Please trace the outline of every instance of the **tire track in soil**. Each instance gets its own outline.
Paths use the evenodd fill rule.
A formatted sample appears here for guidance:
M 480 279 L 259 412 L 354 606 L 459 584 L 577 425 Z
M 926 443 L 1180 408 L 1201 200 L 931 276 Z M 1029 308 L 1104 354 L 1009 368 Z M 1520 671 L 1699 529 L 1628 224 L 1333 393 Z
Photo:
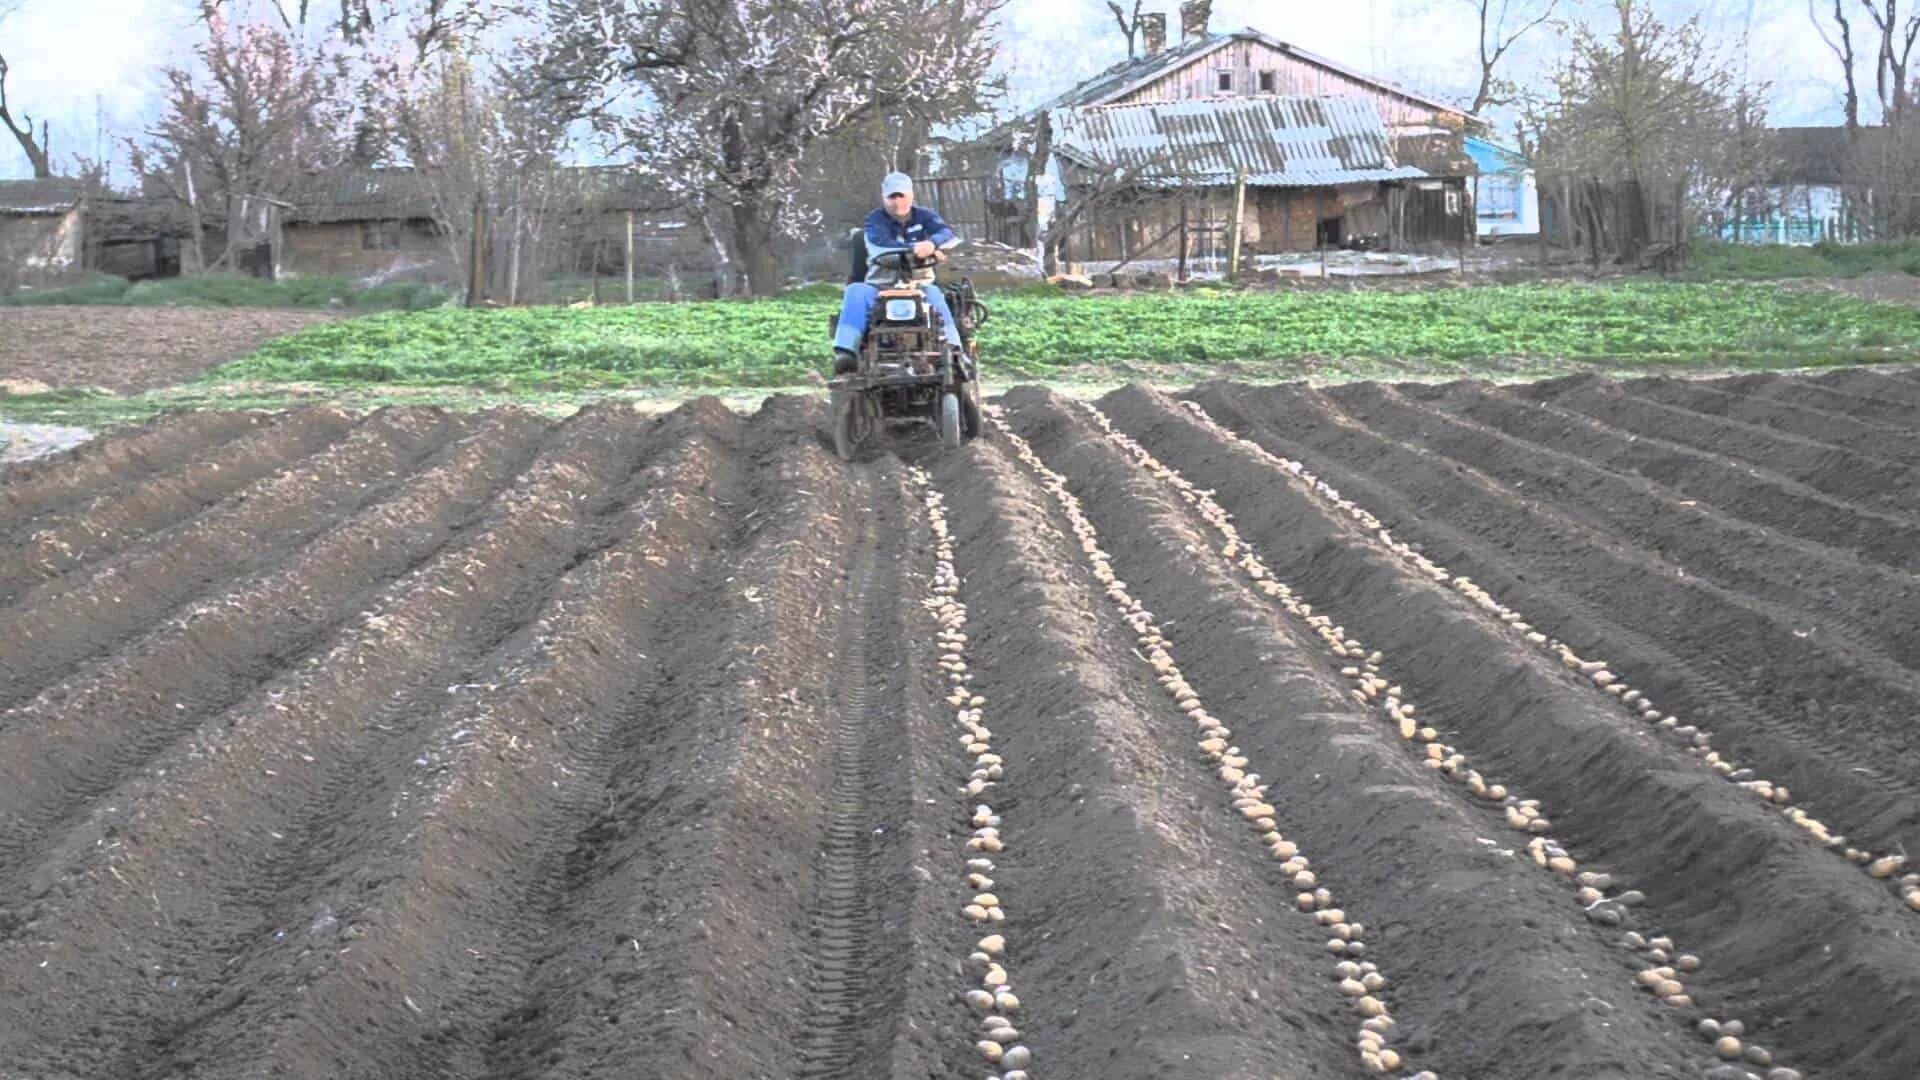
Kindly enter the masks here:
M 1020 1027 L 1046 1075 L 1128 1080 L 1191 1076 L 1238 1080 L 1283 1076 L 1303 1080 L 1360 1075 L 1349 1027 L 1355 1021 L 1325 980 L 1326 939 L 1303 919 L 1278 912 L 1272 889 L 1294 895 L 1274 864 L 1248 854 L 1245 828 L 1213 807 L 1221 792 L 1208 771 L 1196 765 L 1190 723 L 1133 653 L 1133 635 L 1112 615 L 1051 497 L 1006 448 L 1003 432 L 929 462 L 936 488 L 947 494 L 952 535 L 970 594 L 968 655 L 974 690 L 994 709 L 994 743 L 1013 782 L 995 790 L 994 808 L 1018 840 L 1018 857 L 996 862 L 994 891 L 1018 898 L 1003 924 L 1011 970 L 1019 973 Z M 952 1031 L 974 1022 L 964 1002 L 948 1003 Z M 969 1054 L 940 1076 L 975 1075 L 979 1058 Z
M 9 620 L 13 632 L 0 641 L 0 709 L 9 709 L 58 681 L 75 665 L 115 649 L 141 631 L 151 629 L 179 607 L 220 588 L 230 577 L 270 571 L 339 520 L 385 498 L 442 448 L 449 433 L 462 431 L 465 423 L 438 409 L 383 410 L 327 449 L 245 489 L 215 511 L 161 533 L 104 564 L 40 586 L 0 617 Z
M 350 635 L 226 713 L 210 717 L 136 778 L 99 800 L 100 808 L 27 871 L 18 913 L 0 944 L 0 982 L 32 991 L 0 1002 L 0 1053 L 30 1068 L 122 1076 L 143 1061 L 166 1060 L 170 1047 L 244 998 L 224 977 L 226 965 L 259 935 L 273 932 L 268 917 L 338 859 L 350 837 L 337 821 L 368 811 L 361 789 L 382 775 L 378 765 L 404 749 L 451 685 L 527 624 L 550 582 L 590 551 L 595 525 L 620 507 L 615 497 L 654 441 L 629 410 L 599 406 L 578 414 L 559 428 L 539 463 L 497 500 L 472 544 L 440 555 L 391 589 Z
M 175 1060 L 207 1063 L 195 1073 L 205 1077 L 476 1076 L 485 1072 L 493 1019 L 512 1007 L 563 882 L 567 854 L 580 830 L 601 810 L 617 729 L 652 678 L 649 660 L 674 609 L 697 602 L 731 518 L 747 506 L 742 421 L 714 401 L 690 403 L 661 420 L 658 439 L 672 442 L 631 481 L 636 501 L 599 523 L 598 549 L 559 578 L 539 615 L 451 692 L 418 739 L 379 764 L 386 775 L 360 800 L 369 810 L 335 826 L 356 839 L 336 846 L 343 856 L 310 876 L 319 888 L 291 892 L 270 921 L 288 932 L 258 938 L 231 966 L 230 984 L 244 989 L 245 1001 L 196 1030 L 171 1050 Z
M 1539 800 L 1522 797 L 1496 781 L 1490 784 L 1457 747 L 1441 741 L 1437 729 L 1424 723 L 1424 710 L 1416 717 L 1416 703 L 1401 698 L 1405 691 L 1382 672 L 1385 656 L 1352 638 L 1324 608 L 1301 601 L 1291 587 L 1274 579 L 1261 557 L 1231 522 L 1231 516 L 1210 494 L 1153 456 L 1146 448 L 1116 428 L 1095 406 L 1082 402 L 1077 405 L 1139 469 L 1154 476 L 1188 502 L 1194 520 L 1220 537 L 1220 560 L 1244 573 L 1254 588 L 1318 634 L 1362 705 L 1377 703 L 1405 747 L 1422 752 L 1422 763 L 1437 774 L 1460 783 L 1482 802 L 1468 802 L 1489 814 L 1498 805 L 1506 826 L 1530 837 L 1525 847 L 1532 862 L 1561 879 L 1595 923 L 1616 926 L 1647 899 L 1643 892 L 1621 889 L 1610 874 L 1582 871 L 1570 852 L 1551 836 L 1551 821 L 1539 813 Z M 1700 969 L 1699 957 L 1680 953 L 1670 938 L 1658 937 L 1650 945 L 1641 934 L 1624 937 L 1624 945 L 1647 952 L 1647 967 L 1636 973 L 1636 982 L 1672 1008 L 1692 1010 L 1696 1003 L 1681 978 Z M 1771 1051 L 1755 1043 L 1740 1044 L 1737 1038 L 1719 1050 L 1720 1058 L 1732 1057 L 1762 1067 L 1775 1065 Z M 1706 1019 L 1699 1030 L 1711 1040 L 1724 1029 L 1731 1036 L 1745 1035 L 1744 1024 L 1736 1020 Z
M 353 417 L 334 408 L 303 409 L 224 444 L 179 469 L 113 495 L 103 496 L 81 510 L 45 524 L 0 551 L 0 606 L 11 604 L 33 589 L 94 564 L 218 504 L 253 484 L 280 475 L 310 457 L 338 444 L 357 426 Z
M 332 528 L 276 571 L 230 585 L 222 595 L 195 606 L 134 645 L 0 718 L 0 843 L 0 896 L 16 867 L 33 865 L 72 825 L 70 818 L 204 720 L 236 704 L 265 681 L 320 649 L 383 588 L 467 537 L 494 495 L 533 458 L 550 425 L 527 412 L 503 411 L 480 421 L 470 436 L 449 443 L 440 460 L 393 495 Z
M 167 412 L 139 427 L 92 440 L 65 453 L 27 463 L 0 465 L 0 544 L 11 546 L 69 508 L 82 506 L 108 493 L 133 487 L 164 474 L 271 420 L 268 414 L 256 412 Z
M 1237 401 L 1272 424 L 1248 435 L 1296 459 L 1317 458 L 1317 467 L 1408 534 L 1419 536 L 1441 560 L 1490 583 L 1564 640 L 1589 643 L 1692 724 L 1725 734 L 1738 757 L 1763 764 L 1773 777 L 1837 815 L 1879 847 L 1920 837 L 1920 809 L 1898 763 L 1911 752 L 1904 734 L 1906 705 L 1916 697 L 1910 672 L 1872 653 L 1839 654 L 1794 632 L 1804 622 L 1763 603 L 1732 596 L 1673 567 L 1662 571 L 1663 556 L 1621 544 L 1615 536 L 1555 512 L 1553 479 L 1542 474 L 1509 490 L 1475 470 L 1489 463 L 1512 475 L 1527 468 L 1499 461 L 1500 444 L 1461 455 L 1465 464 L 1419 453 L 1394 439 L 1398 434 L 1438 439 L 1449 419 L 1394 409 L 1386 394 L 1369 395 L 1366 409 L 1350 403 L 1345 416 L 1313 391 L 1275 389 L 1241 396 Z M 1860 711 L 1869 745 L 1828 741 L 1819 702 L 1840 699 Z M 1395 478 L 1378 486 L 1329 462 L 1364 461 L 1368 474 Z M 1689 545 L 1660 538 L 1652 544 L 1653 552 Z M 1285 430 L 1301 441 L 1296 447 L 1273 433 Z M 1221 399 L 1224 416 L 1237 406 Z M 1592 518 L 1603 528 L 1612 516 Z M 1501 547 L 1496 559 L 1484 545 Z
M 1838 548 L 1905 572 L 1920 568 L 1920 524 L 1832 498 L 1801 484 L 1661 439 L 1631 437 L 1583 415 L 1531 398 L 1551 391 L 1517 386 L 1512 392 L 1498 395 L 1463 392 L 1449 411 L 1530 444 L 1571 454 L 1611 471 L 1635 474 L 1737 519 Z
M 1192 686 L 1223 715 L 1240 717 L 1232 736 L 1252 763 L 1284 762 L 1268 779 L 1288 836 L 1323 858 L 1313 868 L 1343 898 L 1343 914 L 1366 919 L 1366 938 L 1399 996 L 1393 1045 L 1443 1077 L 1516 1078 L 1566 1074 L 1691 1077 L 1697 1053 L 1650 999 L 1635 993 L 1627 978 L 1611 976 L 1618 952 L 1567 903 L 1564 889 L 1485 836 L 1499 828 L 1466 808 L 1355 701 L 1320 644 L 1275 612 L 1252 584 L 1220 567 L 1205 524 L 1167 487 L 1144 472 L 1076 409 L 1052 394 L 1017 389 L 1006 400 L 1013 425 L 1067 476 L 1115 552 L 1115 570 L 1181 641 Z M 1331 994 L 1341 976 L 1326 970 L 1319 978 Z
M 1276 464 L 1135 390 L 1102 401 L 1118 425 L 1196 483 L 1210 486 L 1282 577 L 1341 612 L 1350 628 L 1393 656 L 1410 698 L 1426 702 L 1427 723 L 1479 750 L 1483 768 L 1542 796 L 1556 828 L 1596 866 L 1609 867 L 1646 890 L 1654 901 L 1629 913 L 1628 929 L 1670 933 L 1712 961 L 1687 983 L 1703 1002 L 1738 1001 L 1760 1039 L 1836 1075 L 1896 1080 L 1920 1057 L 1920 1038 L 1893 1019 L 1920 988 L 1920 957 L 1907 914 L 1888 906 L 1878 884 L 1798 841 L 1794 829 L 1743 793 L 1702 772 L 1594 696 L 1593 687 L 1516 638 L 1461 597 L 1404 572 L 1397 556 L 1341 520 Z
M 603 1076 L 616 1069 L 644 1076 L 723 1077 L 793 1075 L 800 1032 L 815 1020 L 806 936 L 821 877 L 817 861 L 828 821 L 829 756 L 836 632 L 857 616 L 843 602 L 849 565 L 862 531 L 901 538 L 908 495 L 897 465 L 848 470 L 819 443 L 819 403 L 776 397 L 755 418 L 781 449 L 761 469 L 758 492 L 702 602 L 665 630 L 654 679 L 634 717 L 624 720 L 604 801 L 568 856 L 561 898 L 518 1005 L 497 1021 L 487 1076 Z M 917 888 L 906 869 L 911 831 L 895 816 L 905 785 L 896 779 L 892 790 L 871 795 L 883 812 L 887 849 L 874 863 L 886 868 L 878 968 L 899 963 L 904 916 Z M 883 557 L 879 591 L 889 595 L 905 564 Z M 848 1067 L 871 1065 L 858 1048 L 844 1048 Z M 673 737 L 692 716 L 702 719 L 698 735 Z M 888 1022 L 865 1037 L 878 1041 L 894 1034 Z M 897 735 L 878 738 L 910 760 Z M 903 707 L 925 713 L 926 707 L 907 694 Z
M 1817 411 L 1789 402 L 1727 392 L 1718 382 L 1660 378 L 1625 380 L 1620 385 L 1634 396 L 1701 414 L 1752 424 L 1907 467 L 1920 466 L 1920 436 Z
M 1577 381 L 1559 383 L 1545 400 L 1637 437 L 1669 440 L 1702 452 L 1724 456 L 1757 470 L 1776 473 L 1833 498 L 1911 521 L 1920 511 L 1920 501 L 1913 492 L 1920 489 L 1920 470 L 1739 422 L 1705 416 L 1633 396 L 1614 380 Z
M 810 1019 L 801 1026 L 795 1047 L 795 1074 L 805 1080 L 821 1080 L 858 1074 L 858 1062 L 884 1060 L 892 1029 L 890 1007 L 902 991 L 899 968 L 885 963 L 880 906 L 874 898 L 882 881 L 874 866 L 888 842 L 875 839 L 875 821 L 899 820 L 898 806 L 883 814 L 873 794 L 888 787 L 880 755 L 868 752 L 900 709 L 897 696 L 889 692 L 890 675 L 876 668 L 882 659 L 899 651 L 898 624 L 889 618 L 905 600 L 897 587 L 884 592 L 880 584 L 879 542 L 871 516 L 863 518 L 849 574 L 850 590 L 843 602 L 847 616 L 835 638 L 843 644 L 834 669 L 835 694 L 825 749 L 830 759 L 824 842 L 816 859 L 817 878 L 808 908 L 806 942 Z

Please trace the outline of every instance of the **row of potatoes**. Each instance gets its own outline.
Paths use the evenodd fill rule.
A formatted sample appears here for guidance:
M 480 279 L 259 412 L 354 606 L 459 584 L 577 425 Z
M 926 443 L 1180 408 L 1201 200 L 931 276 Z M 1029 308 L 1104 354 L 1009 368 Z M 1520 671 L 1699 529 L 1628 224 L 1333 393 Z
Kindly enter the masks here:
M 960 742 L 973 765 L 963 791 L 977 801 L 968 820 L 971 831 L 966 843 L 965 884 L 971 899 L 962 907 L 962 916 L 977 929 L 990 931 L 978 939 L 967 960 L 967 968 L 978 976 L 978 984 L 967 991 L 964 1000 L 979 1017 L 975 1049 L 992 1069 L 989 1080 L 1030 1080 L 1033 1054 L 1011 1018 L 1022 1006 L 1007 972 L 1008 940 L 996 927 L 1007 918 L 993 878 L 996 857 L 1005 850 L 1000 818 L 988 800 L 992 789 L 1005 777 L 1004 760 L 993 750 L 993 734 L 983 721 L 985 698 L 970 691 L 972 673 L 965 660 L 967 607 L 961 600 L 954 548 L 944 509 L 944 496 L 933 488 L 929 475 L 917 468 L 910 471 L 911 482 L 918 488 L 936 546 L 936 563 L 925 605 L 937 621 L 936 642 L 940 651 L 939 665 L 948 683 L 947 704 L 955 709 Z
M 1475 797 L 1500 807 L 1507 826 L 1531 836 L 1525 847 L 1533 864 L 1568 881 L 1590 921 L 1614 927 L 1626 921 L 1626 909 L 1646 903 L 1646 895 L 1632 888 L 1607 894 L 1615 886 L 1611 875 L 1581 870 L 1572 855 L 1549 835 L 1552 827 L 1538 800 L 1521 797 L 1470 767 L 1465 753 L 1441 741 L 1438 730 L 1421 722 L 1403 689 L 1381 675 L 1384 654 L 1367 646 L 1276 578 L 1232 522 L 1231 515 L 1213 497 L 1117 428 L 1094 405 L 1081 405 L 1095 423 L 1136 464 L 1172 488 L 1221 539 L 1220 556 L 1321 638 L 1341 675 L 1352 682 L 1355 701 L 1379 709 L 1406 743 L 1419 747 L 1425 766 L 1466 787 Z M 1621 944 L 1645 952 L 1650 964 L 1638 972 L 1638 983 L 1675 1009 L 1696 1005 L 1680 976 L 1701 969 L 1699 957 L 1677 952 L 1671 939 L 1628 932 Z M 1334 504 L 1353 516 L 1372 517 L 1299 464 L 1276 456 L 1224 428 L 1193 403 L 1187 404 L 1216 433 L 1257 451 L 1302 481 L 1317 498 Z M 1740 1021 L 1704 1020 L 1696 1027 L 1721 1058 L 1766 1067 L 1774 1065 L 1770 1050 L 1739 1041 L 1744 1028 Z M 1502 610 L 1498 617 L 1521 633 L 1534 633 L 1517 614 Z M 1421 571 L 1442 584 L 1453 578 L 1437 565 L 1425 560 Z M 1765 1080 L 1801 1080 L 1797 1070 L 1774 1067 Z
M 1353 1043 L 1364 1067 L 1377 1074 L 1395 1073 L 1403 1067 L 1402 1053 L 1390 1045 L 1397 1024 L 1383 995 L 1389 982 L 1371 953 L 1365 925 L 1340 908 L 1298 845 L 1278 829 L 1278 810 L 1265 800 L 1267 788 L 1240 748 L 1230 743 L 1232 730 L 1209 711 L 1179 669 L 1170 643 L 1150 610 L 1131 594 L 1125 581 L 1117 576 L 1093 526 L 1063 476 L 1047 467 L 1026 441 L 1000 425 L 1020 461 L 1033 471 L 1065 514 L 1096 580 L 1132 631 L 1160 686 L 1193 726 L 1197 748 L 1213 764 L 1231 806 L 1258 838 L 1296 891 L 1295 906 L 1328 932 L 1326 947 L 1335 960 L 1332 971 L 1337 989 L 1359 1018 Z M 1433 1071 L 1420 1071 L 1411 1080 L 1439 1080 Z M 994 409 L 996 421 L 1004 414 Z
M 1360 525 L 1369 536 L 1437 582 L 1452 587 L 1533 646 L 1546 651 L 1637 717 L 1679 742 L 1717 774 L 1772 805 L 1824 847 L 1865 870 L 1874 879 L 1896 883 L 1907 909 L 1920 913 L 1920 873 L 1904 873 L 1908 860 L 1904 854 L 1875 853 L 1857 846 L 1793 803 L 1787 786 L 1757 777 L 1752 769 L 1741 766 L 1712 748 L 1712 734 L 1660 710 L 1645 693 L 1630 686 L 1603 661 L 1579 657 L 1570 647 L 1532 627 L 1519 612 L 1503 604 L 1470 578 L 1453 574 L 1406 543 L 1396 540 L 1377 517 L 1346 498 L 1296 461 L 1274 454 L 1216 422 L 1197 402 L 1182 402 L 1203 427 L 1247 448 L 1304 481 L 1314 495 L 1335 506 Z

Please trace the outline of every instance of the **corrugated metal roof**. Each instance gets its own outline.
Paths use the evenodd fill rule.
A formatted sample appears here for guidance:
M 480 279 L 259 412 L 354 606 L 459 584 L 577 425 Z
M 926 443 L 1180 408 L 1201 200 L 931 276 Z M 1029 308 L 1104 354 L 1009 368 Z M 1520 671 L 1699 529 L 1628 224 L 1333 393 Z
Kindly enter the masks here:
M 0 180 L 0 211 L 16 214 L 64 214 L 80 201 L 87 189 L 85 182 L 72 179 L 52 178 L 39 179 Z
M 1123 169 L 1133 181 L 1148 184 L 1230 185 L 1242 169 L 1254 187 L 1315 187 L 1426 177 L 1425 171 L 1396 163 L 1390 141 L 1373 102 L 1361 96 L 1216 99 L 1062 109 L 1051 114 L 1055 151 L 1088 166 Z

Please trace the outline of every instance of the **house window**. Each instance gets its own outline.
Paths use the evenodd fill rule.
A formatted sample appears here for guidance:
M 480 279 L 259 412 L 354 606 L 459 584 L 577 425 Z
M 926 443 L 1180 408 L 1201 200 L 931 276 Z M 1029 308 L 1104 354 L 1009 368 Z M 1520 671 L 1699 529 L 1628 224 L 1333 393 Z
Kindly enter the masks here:
M 361 238 L 363 250 L 397 250 L 400 246 L 402 223 L 398 221 L 368 221 L 361 223 Z
M 1264 70 L 1259 73 L 1258 79 L 1259 91 L 1263 93 L 1276 93 L 1276 73 L 1271 70 Z
M 1233 75 L 1230 69 L 1221 69 L 1215 71 L 1216 79 L 1216 90 L 1221 93 L 1230 93 L 1233 88 Z

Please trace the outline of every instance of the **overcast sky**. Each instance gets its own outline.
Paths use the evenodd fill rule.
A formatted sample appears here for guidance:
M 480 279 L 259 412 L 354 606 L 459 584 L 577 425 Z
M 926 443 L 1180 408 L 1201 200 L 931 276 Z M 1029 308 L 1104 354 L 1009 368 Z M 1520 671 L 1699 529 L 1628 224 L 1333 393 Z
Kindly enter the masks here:
M 159 66 L 191 51 L 192 0 L 0 0 L 0 47 L 13 69 L 6 84 L 11 111 L 50 120 L 54 157 L 63 169 L 77 152 L 92 155 L 98 144 L 141 131 L 156 111 Z M 1307 4 L 1292 0 L 1215 0 L 1212 27 L 1218 31 L 1248 26 L 1411 88 L 1464 103 L 1471 95 L 1477 76 L 1474 15 L 1470 0 L 1350 0 L 1334 4 Z M 1836 63 L 1814 31 L 1804 0 L 1654 0 L 1664 14 L 1677 19 L 1698 12 L 1730 46 L 1750 26 L 1746 60 L 1755 76 L 1773 81 L 1773 120 L 1779 124 L 1837 123 L 1841 117 Z M 1005 13 L 1001 65 L 1012 87 L 1011 106 L 1031 106 L 1124 58 L 1124 42 L 1102 0 L 1011 0 Z M 1513 78 L 1541 69 L 1551 58 L 1555 43 L 1542 33 L 1514 58 Z M 0 129 L 0 177 L 30 175 L 26 159 L 9 134 Z M 1178 0 L 1149 0 L 1147 9 L 1168 12 L 1169 38 L 1178 39 Z M 1871 69 L 1862 81 L 1863 115 L 1872 110 Z

